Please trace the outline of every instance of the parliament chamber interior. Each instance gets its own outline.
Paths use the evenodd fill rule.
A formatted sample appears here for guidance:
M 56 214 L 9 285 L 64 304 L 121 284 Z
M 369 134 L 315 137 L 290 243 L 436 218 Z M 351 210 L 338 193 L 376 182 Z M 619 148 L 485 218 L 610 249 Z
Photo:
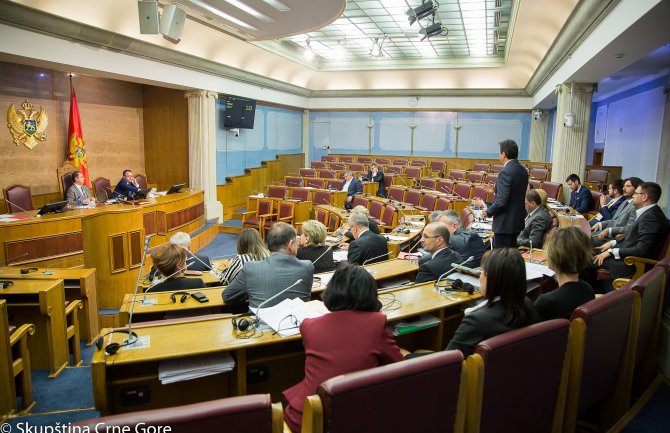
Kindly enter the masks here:
M 50 427 L 83 431 L 127 427 L 135 431 L 334 432 L 450 431 L 457 432 L 665 432 L 670 393 L 670 231 L 668 197 L 670 190 L 670 0 L 173 0 L 0 0 L 0 101 L 7 112 L 7 130 L 0 135 L 1 188 L 0 211 L 0 416 L 3 433 Z M 548 316 L 547 301 L 572 296 L 569 310 Z M 577 285 L 588 286 L 588 295 L 577 302 Z M 375 335 L 373 319 L 384 322 Z

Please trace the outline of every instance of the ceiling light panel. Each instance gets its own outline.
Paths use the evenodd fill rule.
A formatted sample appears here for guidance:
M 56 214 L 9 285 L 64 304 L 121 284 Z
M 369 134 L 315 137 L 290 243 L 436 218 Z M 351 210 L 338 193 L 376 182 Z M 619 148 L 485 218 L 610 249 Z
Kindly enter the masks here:
M 261 0 L 265 3 L 269 5 L 277 10 L 281 12 L 285 12 L 290 11 L 290 8 L 289 8 L 278 0 Z
M 238 0 L 223 0 L 224 2 L 229 4 L 250 15 L 264 22 L 269 23 L 274 22 L 274 20 L 266 15 Z

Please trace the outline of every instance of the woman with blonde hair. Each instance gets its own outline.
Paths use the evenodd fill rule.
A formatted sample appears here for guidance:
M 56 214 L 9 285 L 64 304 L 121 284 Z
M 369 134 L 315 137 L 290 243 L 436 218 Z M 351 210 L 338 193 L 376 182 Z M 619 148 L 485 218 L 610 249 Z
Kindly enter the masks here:
M 174 291 L 197 288 L 203 288 L 206 286 L 201 278 L 185 278 L 183 272 L 186 268 L 186 252 L 182 247 L 172 244 L 168 244 L 157 248 L 150 254 L 154 265 L 166 279 L 151 288 L 151 292 L 157 292 Z
M 579 227 L 571 226 L 557 229 L 550 234 L 545 245 L 545 254 L 548 267 L 556 273 L 556 277 L 559 287 L 552 291 L 541 295 L 535 302 L 535 308 L 541 320 L 548 320 L 556 318 L 570 318 L 575 308 L 595 298 L 595 292 L 589 284 L 579 278 L 579 273 L 592 263 L 592 247 L 590 238 Z
M 237 244 L 237 256 L 230 261 L 220 280 L 222 285 L 227 285 L 231 283 L 242 269 L 245 263 L 249 261 L 261 261 L 270 255 L 268 250 L 265 247 L 258 231 L 252 228 L 244 228 L 238 237 Z
M 303 223 L 302 228 L 302 232 L 298 239 L 299 247 L 297 254 L 297 259 L 312 261 L 315 267 L 314 272 L 317 273 L 333 270 L 335 266 L 332 249 L 325 245 L 326 231 L 326 227 L 320 222 L 316 220 L 308 220 Z

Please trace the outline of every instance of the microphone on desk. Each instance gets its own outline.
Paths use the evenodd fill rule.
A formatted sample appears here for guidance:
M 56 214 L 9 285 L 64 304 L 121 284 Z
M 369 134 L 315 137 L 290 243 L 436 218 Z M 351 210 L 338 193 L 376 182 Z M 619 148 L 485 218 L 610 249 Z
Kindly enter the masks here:
M 6 199 L 5 198 L 5 202 L 6 202 L 18 208 L 22 211 L 25 212 L 30 212 L 25 209 L 10 201 Z
M 163 282 L 176 275 L 187 270 L 192 263 L 193 262 L 189 263 L 187 260 L 184 267 L 180 268 L 179 268 L 174 272 L 163 279 L 154 283 L 152 281 L 152 284 L 144 291 L 144 295 L 142 301 L 141 299 L 140 303 L 145 303 L 146 299 L 146 294 L 152 290 L 150 289 L 152 289 Z
M 332 246 L 328 246 L 326 250 L 318 257 L 313 261 L 312 260 L 312 264 L 316 264 L 322 257 L 326 255 L 326 253 L 332 249 Z
M 11 264 L 11 262 L 15 261 L 15 260 L 29 255 L 28 251 L 24 253 L 14 257 L 9 258 L 3 261 L 3 266 L 7 265 L 10 266 Z M 0 271 L 4 271 L 4 267 L 2 268 L 0 268 Z
M 297 285 L 303 283 L 303 279 L 299 279 L 292 284 L 259 304 L 255 312 L 255 319 L 251 320 L 243 319 L 236 321 L 233 316 L 234 326 L 241 331 L 246 331 L 249 327 L 256 326 L 260 320 L 259 314 L 259 310 L 264 306 L 281 295 L 284 294 Z M 243 314 L 236 317 L 244 316 L 248 316 L 248 314 Z
M 187 258 L 187 265 L 193 264 L 195 259 L 211 271 L 219 278 L 221 278 L 217 270 L 214 269 L 210 264 L 206 263 L 195 254 L 191 252 L 188 248 L 183 247 L 184 250 L 191 256 Z
M 390 254 L 390 251 L 387 251 L 387 252 L 378 256 L 370 258 L 366 260 L 362 263 L 362 266 L 364 266 L 368 263 L 388 255 Z
M 462 165 L 457 163 L 450 160 L 446 163 L 451 164 L 457 167 L 466 171 L 470 171 L 473 169 L 469 168 L 468 168 Z
M 530 247 L 529 256 L 529 262 L 532 263 L 533 263 L 533 244 L 532 239 L 529 238 Z
M 59 264 L 60 265 L 70 263 L 79 262 L 83 259 L 81 258 L 75 258 L 77 259 L 73 259 L 62 261 L 58 261 L 54 263 L 47 265 L 45 269 L 42 273 L 42 275 L 53 275 L 53 272 L 49 270 L 49 267 L 53 265 Z
M 456 267 L 451 267 L 453 268 L 445 272 L 435 281 L 434 286 L 436 290 L 438 289 L 440 281 L 442 280 L 452 273 L 458 270 L 458 268 Z M 462 262 L 457 265 L 459 266 L 463 266 L 464 264 L 474 260 L 474 256 L 471 256 Z
M 128 337 L 122 344 L 114 342 L 107 344 L 104 348 L 106 354 L 111 355 L 116 354 L 120 348 L 133 344 L 138 341 L 139 338 L 137 334 L 132 331 L 132 324 L 133 314 L 143 268 L 151 236 L 146 234 L 145 239 L 141 263 L 139 270 L 135 288 L 129 311 L 128 329 L 116 330 L 114 329 L 106 334 L 98 338 L 95 343 L 98 350 L 101 350 L 104 340 L 104 336 L 115 333 L 127 333 Z

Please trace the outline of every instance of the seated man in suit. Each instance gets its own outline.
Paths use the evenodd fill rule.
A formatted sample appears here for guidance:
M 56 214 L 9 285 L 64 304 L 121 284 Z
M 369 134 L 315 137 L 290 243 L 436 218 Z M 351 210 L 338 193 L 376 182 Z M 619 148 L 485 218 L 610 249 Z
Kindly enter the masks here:
M 663 211 L 657 204 L 662 192 L 661 187 L 653 182 L 644 182 L 638 186 L 633 196 L 633 205 L 636 209 L 637 217 L 630 230 L 625 233 L 623 238 L 619 241 L 613 240 L 608 242 L 597 248 L 601 253 L 594 257 L 595 265 L 609 270 L 613 278 L 630 278 L 636 269 L 632 266 L 627 266 L 623 259 L 628 256 L 635 256 L 652 259 L 656 259 L 666 240 L 669 228 L 669 223 Z
M 622 203 L 626 201 L 625 197 L 623 195 L 623 191 L 624 181 L 621 179 L 615 179 L 609 186 L 607 195 L 604 194 L 600 196 L 601 207 L 598 214 L 588 222 L 591 227 L 600 221 L 604 221 L 611 220 L 614 215 Z
M 344 174 L 345 181 L 343 185 L 342 190 L 347 192 L 344 205 L 345 209 L 351 209 L 353 206 L 353 200 L 354 196 L 358 194 L 362 194 L 362 182 L 354 177 L 352 171 L 346 170 Z
M 135 179 L 131 170 L 127 169 L 123 171 L 123 176 L 116 186 L 112 194 L 113 198 L 124 197 L 128 199 L 132 199 L 135 193 L 141 189 Z
M 475 258 L 463 265 L 474 268 L 479 267 L 481 259 L 485 251 L 485 245 L 478 233 L 463 228 L 459 214 L 454 210 L 443 211 L 437 216 L 435 221 L 439 222 L 445 225 L 449 231 L 450 235 L 448 243 L 449 247 L 460 255 L 464 259 L 471 256 Z M 427 256 L 422 256 L 419 265 L 430 257 L 423 259 Z
M 211 262 L 208 256 L 199 254 L 195 254 L 190 251 L 191 237 L 186 233 L 182 232 L 178 232 L 170 237 L 170 243 L 177 245 L 185 249 L 187 259 L 188 269 L 196 271 L 208 271 L 212 270 Z
M 69 204 L 75 206 L 84 206 L 90 204 L 94 204 L 97 200 L 92 196 L 88 187 L 84 185 L 85 179 L 84 175 L 79 171 L 75 171 L 71 174 L 73 183 L 66 192 L 66 198 Z
M 542 248 L 544 236 L 551 224 L 551 216 L 545 207 L 541 203 L 541 198 L 539 193 L 535 190 L 530 190 L 526 192 L 525 201 L 525 205 L 527 213 L 524 230 L 517 236 L 517 246 L 522 246 L 534 248 Z
M 571 191 L 569 206 L 575 209 L 577 212 L 582 213 L 586 212 L 592 209 L 593 203 L 593 198 L 590 190 L 582 185 L 579 176 L 576 174 L 571 174 L 566 179 L 566 183 Z
M 300 260 L 296 258 L 298 247 L 296 231 L 292 226 L 283 222 L 274 223 L 266 236 L 267 247 L 272 255 L 261 261 L 251 261 L 247 262 L 234 280 L 222 293 L 223 300 L 228 305 L 235 305 L 240 304 L 248 300 L 250 310 L 255 311 L 259 305 L 290 286 L 296 284 L 293 288 L 269 302 L 263 307 L 270 307 L 279 303 L 285 299 L 292 299 L 298 297 L 306 301 L 310 300 L 314 270 L 314 266 L 310 260 Z M 299 283 L 295 284 L 298 280 L 303 280 Z
M 378 167 L 377 163 L 373 162 L 370 166 L 370 168 L 365 179 L 366 181 L 375 182 L 379 183 L 378 189 L 377 196 L 382 197 L 386 197 L 386 188 L 384 178 L 384 174 Z
M 362 213 L 354 212 L 348 217 L 349 229 L 355 239 L 349 244 L 347 260 L 349 264 L 363 265 L 386 260 L 388 256 L 387 239 L 384 237 L 369 230 L 369 221 L 367 216 Z
M 423 231 L 421 239 L 423 244 L 423 249 L 431 253 L 431 258 L 423 262 L 419 267 L 415 283 L 420 283 L 437 280 L 443 274 L 452 268 L 452 263 L 460 263 L 462 260 L 461 255 L 449 248 L 450 232 L 446 225 L 438 222 L 427 224 Z
M 618 235 L 624 233 L 630 229 L 635 221 L 636 217 L 636 209 L 632 202 L 634 193 L 636 189 L 643 181 L 639 178 L 635 177 L 631 177 L 624 181 L 623 192 L 623 196 L 625 200 L 619 207 L 610 220 L 601 221 L 594 224 L 592 228 L 592 241 L 595 246 L 600 246 L 613 239 Z
M 358 205 L 352 209 L 352 213 L 359 212 L 357 213 L 362 213 L 368 217 L 369 225 L 369 230 L 376 234 L 381 234 L 379 227 L 377 223 L 374 218 L 370 217 L 368 209 L 362 205 Z M 351 242 L 354 238 L 353 234 L 348 230 L 343 227 L 339 229 L 340 233 L 344 232 L 344 238 L 345 245 Z

